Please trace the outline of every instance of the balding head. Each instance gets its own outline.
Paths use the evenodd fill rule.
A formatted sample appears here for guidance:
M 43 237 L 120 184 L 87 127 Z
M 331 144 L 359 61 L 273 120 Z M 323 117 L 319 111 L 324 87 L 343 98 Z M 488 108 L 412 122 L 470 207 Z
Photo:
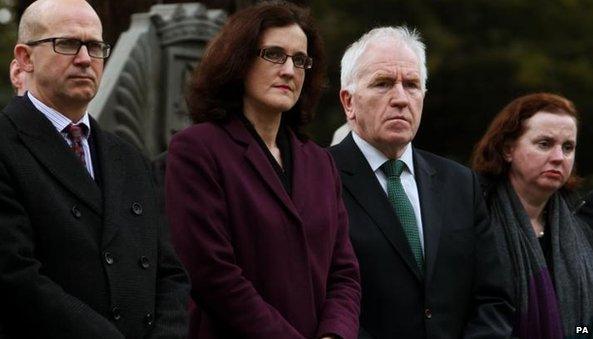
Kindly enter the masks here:
M 90 57 L 87 43 L 102 42 L 102 27 L 99 17 L 89 3 L 83 0 L 38 0 L 31 4 L 25 11 L 20 21 L 18 42 L 14 50 L 15 57 L 21 67 L 27 74 L 27 86 L 30 93 L 43 103 L 75 121 L 83 116 L 90 101 L 96 94 L 101 80 L 104 60 L 99 57 Z M 72 44 L 80 46 L 77 50 L 68 50 Z M 61 44 L 55 48 L 57 40 Z
M 93 14 L 100 26 L 100 19 L 90 4 L 84 0 L 37 0 L 26 8 L 22 16 L 19 24 L 17 42 L 22 43 L 42 38 L 45 33 L 51 30 L 51 26 L 53 22 L 52 18 L 57 14 L 66 11 L 84 11 L 89 14 Z

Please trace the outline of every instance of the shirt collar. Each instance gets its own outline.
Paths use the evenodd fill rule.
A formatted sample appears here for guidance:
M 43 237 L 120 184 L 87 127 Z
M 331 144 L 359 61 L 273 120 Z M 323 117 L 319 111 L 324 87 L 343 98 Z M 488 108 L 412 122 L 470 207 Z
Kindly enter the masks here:
M 91 126 L 90 123 L 90 119 L 87 111 L 80 120 L 76 123 L 75 123 L 67 117 L 54 109 L 48 106 L 35 97 L 30 91 L 27 91 L 27 95 L 33 104 L 39 111 L 43 113 L 45 117 L 49 120 L 56 129 L 60 133 L 71 123 L 78 124 L 82 124 L 86 126 L 86 138 L 90 133 Z
M 359 136 L 357 134 L 355 131 L 352 131 L 352 136 L 356 145 L 357 145 L 367 160 L 373 172 L 376 172 L 385 162 L 389 160 L 384 154 Z M 402 155 L 399 159 L 404 162 L 408 171 L 413 175 L 415 175 L 414 171 L 413 156 L 413 149 L 410 142 L 405 147 L 405 149 Z

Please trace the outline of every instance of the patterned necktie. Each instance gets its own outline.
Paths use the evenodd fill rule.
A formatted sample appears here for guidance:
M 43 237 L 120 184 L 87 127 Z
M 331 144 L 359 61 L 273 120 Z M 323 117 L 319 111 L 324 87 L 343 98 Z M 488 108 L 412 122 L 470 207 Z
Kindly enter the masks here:
M 417 222 L 412 204 L 408 198 L 402 185 L 400 177 L 405 165 L 404 161 L 398 160 L 387 160 L 381 167 L 387 178 L 387 184 L 388 198 L 394 208 L 395 212 L 399 219 L 417 264 L 422 273 L 424 263 L 422 250 Z
M 75 154 L 79 159 L 86 168 L 85 154 L 83 146 L 82 139 L 85 134 L 86 130 L 86 126 L 83 124 L 75 125 L 71 123 L 64 130 L 67 134 L 68 139 L 71 141 L 71 148 Z

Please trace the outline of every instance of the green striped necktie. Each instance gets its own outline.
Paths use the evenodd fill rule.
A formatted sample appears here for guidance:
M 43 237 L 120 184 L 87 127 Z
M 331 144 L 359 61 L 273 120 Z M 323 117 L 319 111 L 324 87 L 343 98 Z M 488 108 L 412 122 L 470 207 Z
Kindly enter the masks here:
M 388 198 L 392 205 L 396 214 L 399 219 L 417 264 L 422 273 L 424 264 L 423 255 L 417 222 L 413 207 L 405 191 L 401 182 L 400 176 L 405 166 L 404 162 L 400 160 L 387 160 L 381 167 L 387 178 L 387 186 Z

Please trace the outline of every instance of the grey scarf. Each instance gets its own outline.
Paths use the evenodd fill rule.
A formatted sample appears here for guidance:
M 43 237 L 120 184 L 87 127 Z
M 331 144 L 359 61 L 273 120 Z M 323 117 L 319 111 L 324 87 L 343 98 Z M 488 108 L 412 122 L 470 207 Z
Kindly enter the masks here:
M 550 198 L 546 207 L 547 214 L 546 232 L 550 232 L 552 253 L 553 276 L 551 276 L 546 264 L 545 258 L 527 215 L 513 188 L 508 181 L 501 181 L 494 187 L 490 201 L 492 223 L 496 230 L 503 232 L 506 240 L 503 253 L 509 253 L 509 263 L 512 267 L 516 304 L 519 314 L 514 333 L 522 338 L 547 338 L 570 337 L 575 335 L 577 327 L 588 326 L 589 337 L 593 338 L 593 231 L 573 214 L 562 196 L 557 193 Z

